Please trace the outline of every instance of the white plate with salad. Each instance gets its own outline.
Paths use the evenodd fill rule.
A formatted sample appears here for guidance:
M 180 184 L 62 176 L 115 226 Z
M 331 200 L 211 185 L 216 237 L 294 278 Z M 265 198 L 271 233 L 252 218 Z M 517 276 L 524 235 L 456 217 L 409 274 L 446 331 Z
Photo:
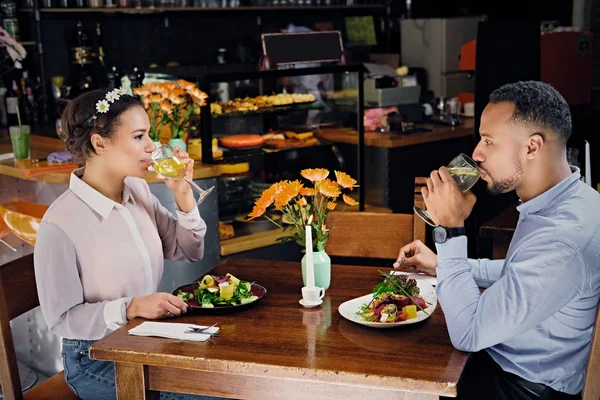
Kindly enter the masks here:
M 390 328 L 417 323 L 427 319 L 435 310 L 437 306 L 437 298 L 434 287 L 428 281 L 411 279 L 406 275 L 394 275 L 389 279 L 387 274 L 382 273 L 384 279 L 374 288 L 372 293 L 342 303 L 338 309 L 339 313 L 348 320 L 359 324 L 375 328 Z
M 173 294 L 184 300 L 187 304 L 190 311 L 199 311 L 204 313 L 217 314 L 235 312 L 243 310 L 257 302 L 267 293 L 267 290 L 262 286 L 252 282 L 241 280 L 228 273 L 224 276 L 209 274 L 205 275 L 201 280 L 180 287 L 174 290 Z

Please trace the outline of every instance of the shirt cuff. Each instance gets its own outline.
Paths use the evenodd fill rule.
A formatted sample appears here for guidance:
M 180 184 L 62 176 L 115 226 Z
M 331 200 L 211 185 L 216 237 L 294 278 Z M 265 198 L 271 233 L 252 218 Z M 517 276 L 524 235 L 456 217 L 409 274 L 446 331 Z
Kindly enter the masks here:
M 109 330 L 115 330 L 127 323 L 126 310 L 132 299 L 132 297 L 128 297 L 106 302 L 104 307 L 103 314 L 105 322 Z
M 176 207 L 176 212 L 178 219 L 180 225 L 184 228 L 188 230 L 199 230 L 202 224 L 201 223 L 202 219 L 201 218 L 198 207 L 194 207 L 193 209 L 186 213 L 183 212 Z
M 445 243 L 436 243 L 436 246 L 438 258 L 438 264 L 443 264 L 445 261 L 453 259 L 467 259 L 467 237 L 463 235 L 464 236 L 460 236 L 448 239 Z

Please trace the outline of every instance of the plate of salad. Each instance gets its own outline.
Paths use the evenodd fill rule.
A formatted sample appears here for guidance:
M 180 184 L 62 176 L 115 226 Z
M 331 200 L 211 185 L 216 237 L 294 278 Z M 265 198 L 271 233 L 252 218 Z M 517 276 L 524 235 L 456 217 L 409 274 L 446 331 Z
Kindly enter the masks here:
M 339 306 L 338 311 L 345 318 L 353 322 L 363 325 L 376 328 L 389 328 L 421 322 L 429 317 L 437 307 L 437 299 L 434 288 L 428 281 L 411 279 L 406 275 L 395 274 L 391 276 L 380 271 L 384 279 L 374 288 L 372 293 L 345 302 Z
M 201 280 L 179 287 L 172 293 L 184 300 L 187 304 L 189 310 L 198 311 L 205 313 L 217 314 L 241 311 L 251 306 L 260 300 L 268 292 L 264 287 L 253 282 L 241 280 L 229 273 L 223 276 L 208 274 L 204 276 Z

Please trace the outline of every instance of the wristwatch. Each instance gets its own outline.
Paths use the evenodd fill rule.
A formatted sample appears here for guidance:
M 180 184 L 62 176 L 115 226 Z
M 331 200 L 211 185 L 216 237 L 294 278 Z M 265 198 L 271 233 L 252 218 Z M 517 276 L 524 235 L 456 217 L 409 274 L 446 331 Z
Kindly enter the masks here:
M 434 242 L 439 244 L 444 243 L 449 239 L 455 237 L 466 235 L 466 231 L 464 227 L 450 228 L 445 227 L 441 226 L 436 226 L 433 230 L 432 234 Z

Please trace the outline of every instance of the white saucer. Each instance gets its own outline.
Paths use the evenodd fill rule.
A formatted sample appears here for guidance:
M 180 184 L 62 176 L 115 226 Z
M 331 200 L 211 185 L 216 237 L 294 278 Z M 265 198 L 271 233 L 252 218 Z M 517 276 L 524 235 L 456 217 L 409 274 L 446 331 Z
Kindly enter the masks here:
M 299 302 L 303 307 L 308 308 L 313 308 L 318 306 L 322 304 L 324 300 L 320 299 L 317 303 L 307 303 L 303 300 L 305 299 L 300 299 Z

